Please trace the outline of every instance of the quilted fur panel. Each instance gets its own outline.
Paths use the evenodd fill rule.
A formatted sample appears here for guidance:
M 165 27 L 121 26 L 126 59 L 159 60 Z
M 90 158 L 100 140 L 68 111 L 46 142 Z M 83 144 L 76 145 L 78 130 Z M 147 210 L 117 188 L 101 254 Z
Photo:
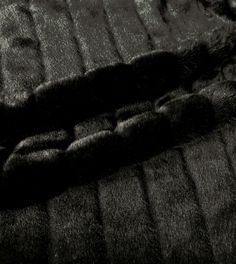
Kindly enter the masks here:
M 115 0 L 2 0 L 0 4 L 0 228 L 0 263 L 7 264 L 55 263 L 59 264 L 78 263 L 236 263 L 235 192 L 236 188 L 235 139 L 235 0 Z

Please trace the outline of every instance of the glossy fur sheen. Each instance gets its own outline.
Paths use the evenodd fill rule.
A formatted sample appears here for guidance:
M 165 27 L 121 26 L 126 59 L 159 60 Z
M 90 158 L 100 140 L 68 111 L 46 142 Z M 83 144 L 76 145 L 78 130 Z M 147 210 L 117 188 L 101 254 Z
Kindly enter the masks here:
M 180 264 L 210 263 L 231 264 L 236 262 L 236 164 L 235 159 L 236 137 L 235 118 L 236 114 L 235 21 L 235 0 L 229 0 L 73 0 L 1 0 L 0 5 L 0 59 L 1 63 L 0 88 L 0 264 L 133 263 L 140 264 L 163 263 Z

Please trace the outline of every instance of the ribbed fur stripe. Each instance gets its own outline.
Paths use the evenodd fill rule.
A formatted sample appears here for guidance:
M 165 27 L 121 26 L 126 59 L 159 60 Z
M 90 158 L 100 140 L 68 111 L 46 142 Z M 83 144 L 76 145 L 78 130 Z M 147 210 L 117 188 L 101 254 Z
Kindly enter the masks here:
M 81 61 L 81 57 L 78 45 L 74 38 L 73 25 L 70 19 L 67 6 L 64 0 L 49 1 L 45 0 L 30 0 L 29 3 L 32 14 L 35 21 L 37 34 L 40 40 L 43 59 L 45 67 L 45 81 L 53 81 L 75 75 L 81 75 L 83 66 Z
M 107 243 L 108 255 L 111 263 L 146 263 L 162 263 L 161 258 L 162 260 L 158 239 L 158 230 L 156 226 L 154 226 L 149 214 L 146 199 L 143 192 L 142 185 L 140 184 L 139 177 L 143 177 L 142 172 L 137 166 L 132 166 L 128 168 L 122 168 L 116 173 L 110 177 L 99 182 L 99 187 L 101 208 L 104 226 L 105 238 Z M 147 259 L 146 256 L 150 256 Z
M 71 262 L 72 263 L 109 263 L 105 260 L 107 259 L 106 247 L 104 239 L 103 227 L 100 216 L 99 200 L 96 184 L 92 184 L 88 185 L 69 189 L 64 193 L 57 197 L 51 200 L 48 204 L 50 232 L 51 244 L 50 255 L 51 263 L 59 264 Z
M 116 46 L 115 48 L 111 39 L 110 40 L 109 32 L 107 28 L 106 19 L 104 13 L 103 3 L 102 0 L 93 1 L 93 0 L 84 1 L 82 0 L 65 0 L 68 4 L 69 9 L 71 13 L 71 16 L 74 22 L 75 30 L 75 35 L 79 44 L 81 52 L 84 62 L 84 66 L 86 71 L 94 69 L 111 64 L 118 62 L 119 60 L 116 53 Z
M 213 249 L 214 254 L 217 262 L 222 263 L 231 263 L 235 262 L 236 233 L 235 220 L 236 222 L 235 198 L 236 182 L 235 177 L 232 173 L 230 165 L 225 152 L 224 146 L 218 133 L 216 133 L 197 142 L 197 145 L 187 146 L 184 151 L 184 156 L 186 160 L 190 175 L 193 179 L 196 186 L 196 191 L 198 195 L 200 204 L 202 208 Z
M 150 199 L 150 203 L 154 218 L 160 234 L 160 242 L 164 258 L 166 263 L 214 263 L 214 260 L 210 243 L 206 228 L 204 219 L 199 206 L 194 187 L 186 175 L 186 172 L 182 163 L 181 155 L 175 150 L 166 152 L 143 163 L 144 170 L 146 175 L 145 178 Z
M 31 15 L 28 9 L 27 1 L 19 1 L 19 4 L 11 5 L 4 8 L 0 9 L 1 20 L 0 25 L 0 34 L 1 66 L 3 87 L 1 93 L 1 101 L 5 101 L 6 104 L 15 107 L 24 105 L 28 100 L 33 88 L 39 85 L 42 80 L 41 73 L 42 75 L 42 69 L 41 58 L 39 48 L 39 43 L 36 35 L 35 34 L 34 23 Z
M 10 211 L 10 210 L 0 212 L 0 262 L 5 264 L 6 263 L 12 264 L 17 262 L 27 264 L 33 263 L 38 264 L 44 263 L 44 264 L 48 263 L 48 245 L 50 237 L 48 237 L 49 233 L 48 224 L 48 218 L 47 214 L 43 205 L 39 204 L 40 205 Z

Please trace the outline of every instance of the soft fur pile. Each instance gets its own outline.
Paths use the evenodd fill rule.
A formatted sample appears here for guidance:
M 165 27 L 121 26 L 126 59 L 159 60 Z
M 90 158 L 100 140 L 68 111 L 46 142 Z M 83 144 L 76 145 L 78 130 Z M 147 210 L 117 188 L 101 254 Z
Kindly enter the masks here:
M 1 118 L 0 141 L 1 189 L 0 198 L 0 263 L 6 264 L 25 263 L 190 263 L 236 263 L 236 189 L 235 134 L 236 95 L 235 64 L 235 0 L 115 0 L 2 0 L 0 4 L 0 34 L 1 80 L 0 113 Z

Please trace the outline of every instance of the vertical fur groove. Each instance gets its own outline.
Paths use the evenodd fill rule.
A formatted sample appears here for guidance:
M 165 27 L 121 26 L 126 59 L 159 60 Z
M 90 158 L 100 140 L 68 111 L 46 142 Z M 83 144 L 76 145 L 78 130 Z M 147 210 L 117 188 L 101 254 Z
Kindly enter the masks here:
M 232 161 L 227 150 L 226 146 L 226 142 L 222 132 L 220 131 L 218 132 L 219 138 L 219 139 L 221 142 L 223 146 L 224 151 L 226 156 L 229 168 L 231 172 L 235 179 L 236 179 L 236 173 L 234 168 L 232 164 Z
M 81 71 L 83 75 L 86 71 L 85 64 L 82 52 L 81 53 L 81 49 L 76 36 L 75 30 L 75 26 L 73 17 L 71 13 L 70 7 L 68 1 L 69 0 L 64 0 L 64 1 L 66 5 L 67 13 L 68 17 L 71 22 L 71 24 L 73 35 L 72 37 L 74 41 L 78 55 L 80 59 L 81 63 Z
M 178 149 L 179 154 L 182 162 L 184 172 L 194 192 L 197 205 L 201 214 L 202 225 L 207 234 L 208 244 L 210 247 L 212 256 L 214 257 L 214 263 L 217 263 L 213 250 L 212 244 L 211 243 L 210 236 L 206 221 L 204 212 L 200 203 L 200 198 L 199 198 L 195 182 L 188 167 L 187 162 L 184 156 L 183 150 L 182 149 Z
M 42 75 L 41 73 L 42 77 L 41 83 L 43 83 L 45 81 L 46 77 L 46 71 L 45 66 L 43 53 L 41 47 L 41 41 L 37 33 L 37 27 L 35 23 L 34 17 L 31 9 L 31 0 L 27 0 L 28 8 L 30 16 L 30 19 L 33 26 L 34 32 L 34 34 L 38 42 L 38 54 L 41 61 Z
M 140 23 L 142 26 L 147 35 L 147 38 L 150 50 L 154 50 L 155 49 L 155 45 L 154 45 L 152 37 L 144 23 L 141 17 L 140 16 L 140 15 L 135 4 L 136 3 L 133 3 L 135 12 L 136 12 L 138 20 L 140 21 Z M 135 0 L 131 0 L 133 1 Z
M 104 1 L 102 0 L 103 6 L 103 10 L 105 25 L 109 38 L 115 49 L 115 52 L 119 60 L 119 61 L 123 62 L 123 60 L 122 56 L 119 51 L 117 46 L 116 41 L 113 35 L 109 21 L 108 16 L 107 18 L 107 13 L 104 6 Z
M 140 162 L 138 166 L 140 173 L 138 176 L 138 180 L 139 180 L 143 196 L 143 199 L 146 205 L 146 207 L 148 218 L 150 221 L 150 226 L 155 230 L 157 230 L 157 235 L 159 238 L 158 226 L 155 220 L 153 215 L 153 211 L 152 206 L 150 202 L 149 194 L 146 177 L 146 173 L 143 167 L 143 164 L 141 163 Z M 157 242 L 159 242 L 157 246 L 159 249 L 160 254 L 160 258 L 162 261 L 163 257 L 161 250 L 161 246 L 160 241 Z
M 106 255 L 106 260 L 105 258 L 104 263 L 110 263 L 109 258 L 107 246 L 107 242 L 105 234 L 104 225 L 103 217 L 102 213 L 102 209 L 100 203 L 100 198 L 101 200 L 100 193 L 99 184 L 97 180 L 95 183 L 96 196 L 97 208 L 97 220 L 99 224 L 102 228 L 102 231 L 103 243 Z

